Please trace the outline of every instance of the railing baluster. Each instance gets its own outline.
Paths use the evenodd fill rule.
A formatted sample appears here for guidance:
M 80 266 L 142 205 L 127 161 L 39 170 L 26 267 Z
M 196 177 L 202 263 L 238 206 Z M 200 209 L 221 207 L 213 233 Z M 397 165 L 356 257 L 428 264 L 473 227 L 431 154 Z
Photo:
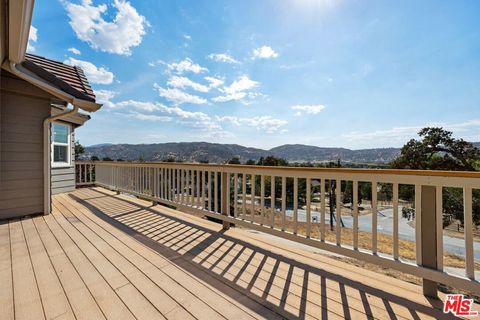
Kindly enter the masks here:
M 336 180 L 336 192 L 335 196 L 336 216 L 335 230 L 336 232 L 336 243 L 337 245 L 341 245 L 341 231 L 342 227 L 341 208 L 341 180 Z
M 181 183 L 181 171 L 180 169 L 176 169 L 176 201 L 177 203 L 180 202 Z
M 186 205 L 191 205 L 191 199 L 190 195 L 191 185 L 191 172 L 190 170 L 186 170 Z
M 202 209 L 206 210 L 206 201 L 207 183 L 207 171 L 203 171 L 202 188 Z
M 255 218 L 255 206 L 256 180 L 256 176 L 257 175 L 253 174 L 251 176 L 251 212 L 250 219 L 252 223 L 254 222 Z
M 437 248 L 437 269 L 443 272 L 443 186 L 437 186 L 436 189 L 436 234 L 437 240 L 436 238 Z
M 393 256 L 395 260 L 399 260 L 399 209 L 398 205 L 399 201 L 399 187 L 398 183 L 393 183 L 392 187 L 393 189 Z
M 213 185 L 211 177 L 212 177 L 212 174 L 209 170 L 208 172 L 208 210 L 211 211 L 212 211 L 213 191 Z
M 311 178 L 307 178 L 306 181 L 306 236 L 310 238 L 311 230 L 311 221 L 312 223 L 311 214 Z
M 201 172 L 200 170 L 196 170 L 196 204 L 197 208 L 200 208 L 201 201 L 200 192 L 201 192 L 200 190 Z
M 473 280 L 475 279 L 474 259 L 473 248 L 473 234 L 472 203 L 472 187 L 465 187 L 463 191 L 464 197 L 464 230 L 465 250 L 466 254 L 465 257 L 466 277 Z
M 321 179 L 320 181 L 321 189 L 320 194 L 321 192 L 321 218 L 320 231 L 320 235 L 321 241 L 325 241 L 325 221 L 326 211 L 325 194 L 326 190 L 325 189 L 325 183 L 326 183 L 325 179 Z
M 261 181 L 260 200 L 261 218 L 261 225 L 264 225 L 265 219 L 265 205 L 264 201 L 265 187 L 265 177 L 262 173 L 261 177 Z
M 242 210 L 243 220 L 247 219 L 246 218 L 246 175 L 247 174 L 243 173 L 242 178 Z
M 378 220 L 377 205 L 377 189 L 378 185 L 376 181 L 372 181 L 371 185 L 372 191 L 372 200 L 371 204 L 372 218 L 372 252 L 373 254 L 377 254 L 377 233 L 378 225 L 377 218 Z
M 358 234 L 359 230 L 358 225 L 358 181 L 354 180 L 352 183 L 352 197 L 353 217 L 353 224 L 352 228 L 353 234 L 353 244 L 354 250 L 358 250 Z
M 224 182 L 226 183 L 226 194 L 223 196 L 226 197 L 226 215 L 229 216 L 230 216 L 230 200 L 231 202 L 230 189 L 231 191 L 230 185 L 231 179 L 230 181 L 231 176 L 230 173 L 222 173 L 227 176 Z
M 286 219 L 286 177 L 284 176 L 282 176 L 281 185 L 282 183 L 282 194 L 281 198 L 282 204 L 282 223 L 281 230 L 284 231 L 285 231 Z
M 273 229 L 275 226 L 275 217 L 276 211 L 275 204 L 276 206 L 275 189 L 275 182 L 276 178 L 275 176 L 271 176 L 271 225 L 270 225 Z
M 294 177 L 294 184 L 293 203 L 293 217 L 294 221 L 293 228 L 293 233 L 296 234 L 297 234 L 298 230 L 298 178 L 296 177 Z
M 416 261 L 417 265 L 421 265 L 422 263 L 421 234 L 421 204 L 422 200 L 421 185 L 416 184 L 418 185 L 415 185 L 415 239 L 416 239 L 415 243 Z
M 219 200 L 218 185 L 218 174 L 215 170 L 213 173 L 214 179 L 213 181 L 214 185 L 214 210 L 217 214 L 219 211 L 218 204 Z
M 234 215 L 235 218 L 238 218 L 238 173 L 234 173 L 234 197 L 233 201 Z

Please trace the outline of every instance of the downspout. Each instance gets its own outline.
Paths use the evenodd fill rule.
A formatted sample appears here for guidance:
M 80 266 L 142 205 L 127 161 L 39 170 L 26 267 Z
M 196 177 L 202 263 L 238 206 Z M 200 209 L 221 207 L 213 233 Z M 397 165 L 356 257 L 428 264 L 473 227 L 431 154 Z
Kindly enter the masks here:
M 79 108 L 75 105 L 74 108 L 63 113 L 53 116 L 49 117 L 43 120 L 44 144 L 44 175 L 43 173 L 44 181 L 44 214 L 51 214 L 51 129 L 51 123 L 56 120 L 68 116 L 73 115 L 77 113 Z M 71 150 L 68 151 L 71 152 Z

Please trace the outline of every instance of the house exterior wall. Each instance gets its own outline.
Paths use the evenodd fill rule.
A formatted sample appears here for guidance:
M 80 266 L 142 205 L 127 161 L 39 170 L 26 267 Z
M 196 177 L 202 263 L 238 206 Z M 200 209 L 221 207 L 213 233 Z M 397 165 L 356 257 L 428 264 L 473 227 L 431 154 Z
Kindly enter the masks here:
M 75 140 L 74 135 L 74 125 L 71 124 L 71 166 L 58 168 L 52 167 L 51 170 L 51 189 L 52 194 L 55 194 L 67 192 L 75 190 L 75 157 L 74 144 Z
M 52 96 L 2 70 L 0 78 L 0 147 L 0 219 L 9 218 L 44 212 L 43 155 L 44 142 L 43 135 L 43 120 L 50 116 L 50 104 Z

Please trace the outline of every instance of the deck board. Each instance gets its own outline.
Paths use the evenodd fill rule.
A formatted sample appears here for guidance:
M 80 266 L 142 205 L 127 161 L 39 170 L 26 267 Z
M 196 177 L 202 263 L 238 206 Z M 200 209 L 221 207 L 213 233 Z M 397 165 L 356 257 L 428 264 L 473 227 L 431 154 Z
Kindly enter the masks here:
M 118 195 L 102 188 L 83 188 L 70 193 L 53 196 L 53 214 L 0 223 L 0 311 L 3 319 L 61 319 L 273 319 L 278 318 L 301 319 L 423 319 L 446 318 L 438 308 L 441 302 L 432 303 L 423 296 L 418 286 L 340 262 L 331 258 L 285 245 L 262 235 L 235 228 L 222 233 L 221 225 L 162 206 L 152 207 L 150 203 L 127 195 Z
M 10 232 L 12 259 L 13 281 L 14 296 L 15 318 L 18 319 L 45 319 L 45 316 L 38 288 L 34 270 L 30 258 L 22 227 L 20 220 L 14 220 L 9 224 Z
M 11 252 L 9 230 L 9 226 L 8 222 L 2 222 L 0 225 L 0 282 L 1 286 L 0 295 L 0 313 L 4 319 L 14 319 L 14 309 L 12 272 L 11 263 Z

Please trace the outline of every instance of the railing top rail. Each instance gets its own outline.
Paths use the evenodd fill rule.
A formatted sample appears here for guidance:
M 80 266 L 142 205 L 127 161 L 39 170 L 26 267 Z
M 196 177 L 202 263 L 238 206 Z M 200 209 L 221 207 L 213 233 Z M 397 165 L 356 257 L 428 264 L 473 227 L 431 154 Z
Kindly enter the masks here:
M 75 160 L 75 163 L 78 164 L 91 164 L 98 163 L 98 161 L 88 160 Z
M 480 178 L 480 172 L 464 171 L 423 170 L 397 169 L 368 169 L 346 168 L 330 168 L 308 167 L 296 167 L 274 166 L 243 165 L 225 164 L 185 163 L 187 162 L 149 162 L 127 161 L 89 161 L 92 163 L 110 165 L 119 165 L 123 166 L 136 165 L 151 165 L 155 166 L 157 165 L 171 167 L 190 167 L 210 169 L 240 169 L 261 170 L 265 170 L 283 172 L 288 171 L 304 173 L 310 173 L 314 172 L 353 174 L 396 175 L 416 176 L 435 177 L 477 178 Z

